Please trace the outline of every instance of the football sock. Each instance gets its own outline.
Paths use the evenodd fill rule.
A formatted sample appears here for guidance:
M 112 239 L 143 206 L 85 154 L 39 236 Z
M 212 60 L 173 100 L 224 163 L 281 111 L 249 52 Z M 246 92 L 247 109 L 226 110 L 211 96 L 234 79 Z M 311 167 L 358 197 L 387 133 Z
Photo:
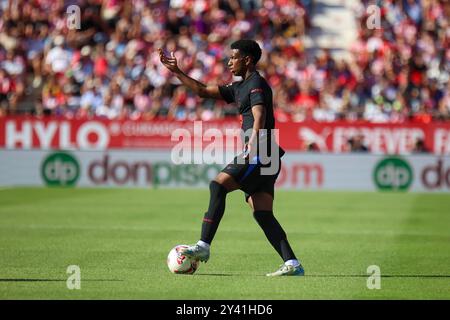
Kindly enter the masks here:
M 274 216 L 272 211 L 254 211 L 254 217 L 255 219 L 263 230 L 268 240 L 282 258 L 284 260 L 282 261 L 297 260 L 294 253 L 291 248 L 287 240 L 286 234 L 279 223 Z
M 290 265 L 296 267 L 300 265 L 300 262 L 299 261 L 295 259 L 293 259 L 285 261 L 285 265 Z
M 208 210 L 205 214 L 203 220 L 201 234 L 201 241 L 202 241 L 208 244 L 211 244 L 220 222 L 223 216 L 225 209 L 225 202 L 227 191 L 225 187 L 215 181 L 212 181 L 209 186 L 210 188 L 210 201 Z

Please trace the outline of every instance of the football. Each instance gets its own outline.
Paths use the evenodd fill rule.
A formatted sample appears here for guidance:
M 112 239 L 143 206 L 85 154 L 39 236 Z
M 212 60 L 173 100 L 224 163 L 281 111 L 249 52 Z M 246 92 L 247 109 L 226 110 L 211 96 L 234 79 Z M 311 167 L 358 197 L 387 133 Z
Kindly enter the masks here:
M 199 261 L 190 258 L 179 253 L 179 250 L 182 248 L 187 247 L 187 245 L 177 245 L 170 251 L 167 260 L 167 264 L 169 269 L 172 273 L 181 274 L 193 274 L 197 270 L 199 265 Z

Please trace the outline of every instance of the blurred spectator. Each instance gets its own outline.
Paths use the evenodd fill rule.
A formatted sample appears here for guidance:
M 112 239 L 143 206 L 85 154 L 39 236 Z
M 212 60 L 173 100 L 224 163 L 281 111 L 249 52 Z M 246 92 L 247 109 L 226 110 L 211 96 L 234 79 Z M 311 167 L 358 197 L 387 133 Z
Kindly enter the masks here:
M 64 72 L 69 68 L 70 62 L 70 53 L 67 49 L 63 48 L 64 43 L 64 39 L 62 35 L 55 36 L 53 43 L 54 47 L 53 47 L 47 52 L 45 60 L 45 66 L 47 69 L 47 73 L 60 74 Z
M 5 70 L 1 69 L 0 70 L 0 115 L 2 115 L 5 111 L 8 105 L 8 101 L 11 99 L 10 95 L 12 95 L 14 91 L 14 84 L 12 80 L 8 75 Z
M 320 149 L 317 144 L 313 142 L 314 143 L 308 143 L 307 146 L 306 151 L 313 152 L 319 152 L 320 150 Z
M 353 137 L 348 140 L 349 147 L 349 151 L 352 152 L 368 152 L 369 150 L 364 144 L 364 136 L 361 134 L 360 134 Z
M 420 138 L 419 137 L 416 141 L 412 150 L 413 153 L 429 153 L 429 151 L 425 144 L 424 140 Z
M 356 65 L 363 77 L 357 77 L 358 82 L 362 84 L 368 94 L 365 94 L 364 119 L 379 122 L 394 122 L 408 120 L 427 123 L 434 119 L 448 119 L 448 114 L 442 113 L 439 107 L 446 92 L 450 69 L 449 24 L 450 3 L 446 1 L 432 0 L 408 0 L 396 1 L 390 0 L 380 2 L 382 19 L 380 29 L 371 30 L 365 27 L 367 16 L 362 8 L 372 3 L 368 1 L 362 1 L 359 15 L 361 24 L 360 37 L 353 49 Z

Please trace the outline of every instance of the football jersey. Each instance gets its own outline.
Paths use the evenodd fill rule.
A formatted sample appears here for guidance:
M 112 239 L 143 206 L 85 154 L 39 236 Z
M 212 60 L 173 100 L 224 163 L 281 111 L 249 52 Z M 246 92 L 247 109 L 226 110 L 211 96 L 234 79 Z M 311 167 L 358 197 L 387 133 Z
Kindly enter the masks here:
M 241 125 L 244 132 L 253 128 L 254 120 L 252 112 L 252 107 L 256 105 L 262 105 L 265 109 L 266 116 L 264 125 L 261 129 L 268 129 L 264 137 L 260 134 L 258 138 L 259 143 L 266 142 L 267 140 L 268 153 L 270 156 L 270 143 L 273 138 L 273 133 L 270 129 L 275 129 L 275 121 L 273 109 L 273 98 L 272 89 L 264 78 L 256 71 L 255 71 L 246 79 L 232 83 L 227 85 L 219 86 L 220 94 L 227 103 L 236 103 L 241 117 Z M 245 135 L 245 143 L 248 142 L 249 136 Z M 280 156 L 285 153 L 280 147 Z

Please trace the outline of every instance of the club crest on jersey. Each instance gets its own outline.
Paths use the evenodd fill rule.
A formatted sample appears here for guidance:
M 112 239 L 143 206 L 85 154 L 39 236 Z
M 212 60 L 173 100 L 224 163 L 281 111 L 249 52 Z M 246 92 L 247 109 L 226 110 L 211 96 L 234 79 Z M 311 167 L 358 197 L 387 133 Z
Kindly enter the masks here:
M 260 88 L 254 88 L 256 89 L 252 89 L 250 92 L 250 93 L 254 93 L 261 92 L 262 94 L 263 90 Z

